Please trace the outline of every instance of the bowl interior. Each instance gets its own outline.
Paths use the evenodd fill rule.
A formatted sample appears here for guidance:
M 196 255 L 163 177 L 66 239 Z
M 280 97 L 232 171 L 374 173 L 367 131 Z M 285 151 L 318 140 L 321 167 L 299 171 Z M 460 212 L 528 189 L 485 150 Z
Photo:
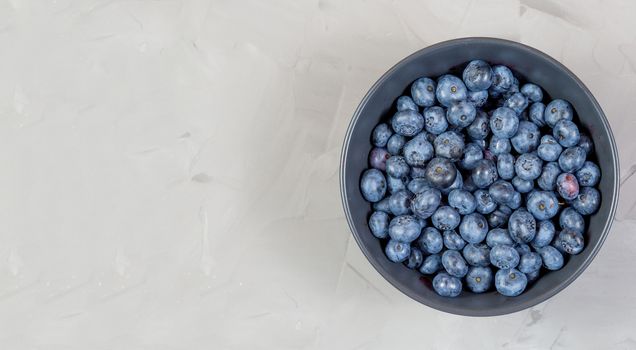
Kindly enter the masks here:
M 499 315 L 518 311 L 535 305 L 549 298 L 570 284 L 589 264 L 600 248 L 608 232 L 613 218 L 618 196 L 618 161 L 615 143 L 608 123 L 599 105 L 589 91 L 576 76 L 555 60 L 539 51 L 521 44 L 500 39 L 482 38 L 468 38 L 448 41 L 423 49 L 404 59 L 385 74 L 369 91 L 358 108 L 349 127 L 343 149 L 341 169 L 341 189 L 346 217 L 360 247 L 373 266 L 394 286 L 415 300 L 439 310 L 462 315 L 479 316 Z M 523 294 L 517 297 L 505 297 L 493 291 L 483 294 L 463 293 L 457 298 L 440 297 L 432 290 L 431 279 L 402 265 L 390 262 L 384 255 L 382 243 L 370 233 L 367 224 L 368 217 L 372 211 L 370 204 L 363 199 L 359 189 L 359 182 L 362 172 L 368 167 L 367 158 L 371 149 L 370 136 L 373 128 L 382 120 L 388 121 L 395 111 L 393 102 L 406 91 L 414 80 L 423 76 L 434 78 L 453 70 L 473 59 L 483 59 L 493 64 L 504 64 L 511 68 L 520 79 L 538 84 L 552 98 L 561 98 L 571 102 L 577 114 L 576 120 L 594 141 L 594 157 L 603 172 L 599 187 L 603 199 L 599 211 L 590 217 L 585 235 L 586 247 L 583 252 L 570 258 L 561 270 L 548 273 L 527 288 Z

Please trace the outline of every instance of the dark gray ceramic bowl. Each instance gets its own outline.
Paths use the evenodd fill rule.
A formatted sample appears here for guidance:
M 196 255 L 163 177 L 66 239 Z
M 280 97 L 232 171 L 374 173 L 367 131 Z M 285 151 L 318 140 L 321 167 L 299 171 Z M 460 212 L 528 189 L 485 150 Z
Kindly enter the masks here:
M 355 112 L 346 134 L 341 159 L 340 180 L 342 201 L 348 223 L 359 246 L 369 261 L 384 278 L 401 291 L 416 301 L 445 312 L 470 316 L 487 316 L 500 315 L 519 311 L 543 302 L 565 288 L 577 278 L 591 262 L 600 249 L 609 231 L 617 206 L 619 182 L 619 164 L 615 141 L 608 122 L 599 104 L 581 81 L 569 70 L 553 58 L 533 48 L 511 41 L 489 38 L 465 38 L 439 43 L 421 50 L 402 60 L 381 77 L 370 89 Z M 431 279 L 402 265 L 390 262 L 385 256 L 382 243 L 372 235 L 367 225 L 367 220 L 371 212 L 371 205 L 364 200 L 359 189 L 360 176 L 367 167 L 368 154 L 371 149 L 370 137 L 372 130 L 380 121 L 389 119 L 395 111 L 394 101 L 408 90 L 415 79 L 423 76 L 436 77 L 448 72 L 458 72 L 457 68 L 474 59 L 483 59 L 492 63 L 508 65 L 522 80 L 534 82 L 542 87 L 550 98 L 561 98 L 571 102 L 578 115 L 576 119 L 591 136 L 595 144 L 594 156 L 602 171 L 599 189 L 602 195 L 602 202 L 599 211 L 589 218 L 588 228 L 585 234 L 586 246 L 583 252 L 570 258 L 561 270 L 547 273 L 518 297 L 505 297 L 493 291 L 483 294 L 464 292 L 457 298 L 446 298 L 437 295 L 432 288 Z

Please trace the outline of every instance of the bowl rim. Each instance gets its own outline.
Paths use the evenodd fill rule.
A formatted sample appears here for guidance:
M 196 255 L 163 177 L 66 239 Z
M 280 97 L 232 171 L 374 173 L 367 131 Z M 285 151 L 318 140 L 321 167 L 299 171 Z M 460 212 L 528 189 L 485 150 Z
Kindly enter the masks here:
M 612 226 L 619 201 L 620 173 L 619 156 L 614 136 L 608 120 L 599 103 L 584 83 L 569 69 L 557 60 L 540 50 L 518 42 L 504 39 L 489 37 L 467 37 L 443 41 L 418 50 L 400 60 L 388 70 L 372 85 L 358 105 L 348 125 L 341 151 L 339 177 L 341 199 L 347 223 L 359 248 L 377 272 L 394 287 L 412 299 L 431 308 L 453 314 L 465 316 L 482 317 L 504 315 L 524 310 L 544 302 L 568 287 L 572 282 L 578 278 L 591 263 L 599 252 L 607 237 Z M 573 273 L 556 285 L 537 297 L 518 304 L 503 307 L 493 311 L 488 309 L 480 310 L 468 310 L 449 304 L 441 304 L 433 303 L 417 294 L 402 289 L 398 280 L 382 269 L 379 263 L 362 242 L 360 234 L 353 223 L 353 219 L 347 198 L 347 185 L 345 180 L 346 170 L 345 162 L 347 158 L 351 136 L 364 107 L 375 92 L 397 69 L 411 61 L 416 56 L 450 46 L 472 44 L 476 42 L 509 46 L 514 48 L 540 57 L 561 69 L 579 85 L 586 98 L 590 101 L 599 112 L 600 120 L 608 132 L 614 173 L 613 194 L 607 218 L 597 245 L 594 246 L 590 254 Z

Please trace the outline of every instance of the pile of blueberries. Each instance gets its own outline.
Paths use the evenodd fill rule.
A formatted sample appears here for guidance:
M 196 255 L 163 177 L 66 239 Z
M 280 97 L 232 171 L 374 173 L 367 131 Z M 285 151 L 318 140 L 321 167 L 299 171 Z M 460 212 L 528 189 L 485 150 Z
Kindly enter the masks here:
M 501 295 L 518 296 L 546 270 L 557 270 L 563 267 L 568 255 L 579 254 L 584 248 L 585 217 L 596 212 L 600 204 L 600 192 L 595 188 L 601 176 L 599 167 L 587 158 L 594 148 L 591 138 L 581 132 L 574 121 L 574 111 L 570 103 L 556 98 L 545 105 L 543 91 L 538 85 L 527 83 L 520 87 L 519 81 L 508 67 L 474 59 L 463 70 L 462 79 L 449 73 L 440 77 L 436 81 L 426 77 L 419 78 L 411 85 L 410 96 L 400 96 L 396 102 L 396 112 L 388 123 L 379 123 L 372 132 L 373 148 L 369 155 L 370 168 L 362 174 L 360 185 L 361 193 L 374 209 L 368 220 L 370 231 L 383 242 L 387 258 L 427 275 L 434 275 L 433 288 L 440 296 L 453 297 L 460 295 L 464 285 L 475 294 L 491 290 L 493 285 Z

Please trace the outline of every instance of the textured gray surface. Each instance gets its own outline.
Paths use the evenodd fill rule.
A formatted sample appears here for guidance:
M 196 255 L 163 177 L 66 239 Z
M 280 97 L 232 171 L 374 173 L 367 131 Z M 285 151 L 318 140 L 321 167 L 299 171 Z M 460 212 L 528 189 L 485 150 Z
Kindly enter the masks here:
M 8 0 L 0 3 L 0 160 L 0 344 L 0 349 L 125 349 L 379 349 L 408 347 L 494 349 L 636 349 L 636 299 L 633 273 L 636 250 L 636 146 L 632 108 L 636 86 L 636 3 L 629 1 L 425 1 L 160 1 L 62 0 L 50 1 Z M 611 122 L 620 152 L 623 185 L 617 220 L 601 252 L 581 277 L 556 297 L 531 309 L 503 317 L 476 319 L 444 314 L 414 302 L 388 284 L 365 260 L 350 234 L 341 209 L 337 175 L 341 143 L 352 112 L 374 81 L 400 58 L 436 42 L 462 36 L 499 36 L 534 46 L 563 62 L 593 91 Z

